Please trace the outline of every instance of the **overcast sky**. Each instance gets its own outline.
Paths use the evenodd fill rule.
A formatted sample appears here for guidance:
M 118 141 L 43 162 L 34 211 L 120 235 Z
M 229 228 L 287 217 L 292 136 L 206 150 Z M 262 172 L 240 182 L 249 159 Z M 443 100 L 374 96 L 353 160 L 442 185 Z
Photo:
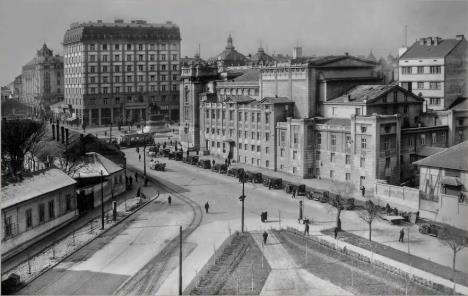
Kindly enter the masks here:
M 206 58 L 221 52 L 225 47 L 227 35 L 231 32 L 237 49 L 244 54 L 255 53 L 261 42 L 268 53 L 292 53 L 292 47 L 298 44 L 302 46 L 304 54 L 315 55 L 348 53 L 353 54 L 368 54 L 371 49 L 377 57 L 396 53 L 398 48 L 404 43 L 404 25 L 408 24 L 408 43 L 411 44 L 416 38 L 424 36 L 439 36 L 445 38 L 454 38 L 456 34 L 468 35 L 468 1 L 353 0 L 153 0 L 0 0 L 0 85 L 8 83 L 21 72 L 21 66 L 28 62 L 44 42 L 56 53 L 62 54 L 63 50 L 61 44 L 65 31 L 72 22 L 80 22 L 101 19 L 105 21 L 112 21 L 116 18 L 131 19 L 143 19 L 155 23 L 170 20 L 180 26 L 182 38 L 182 55 L 193 56 L 200 44 L 202 57 Z

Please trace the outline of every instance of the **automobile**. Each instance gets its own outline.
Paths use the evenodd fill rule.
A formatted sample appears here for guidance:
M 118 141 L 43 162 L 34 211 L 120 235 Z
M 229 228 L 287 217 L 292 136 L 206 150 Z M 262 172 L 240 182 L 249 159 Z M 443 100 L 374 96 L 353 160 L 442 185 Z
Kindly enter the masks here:
M 281 178 L 277 178 L 265 177 L 263 179 L 263 185 L 267 187 L 271 184 L 271 187 L 275 189 L 282 189 L 283 185 L 282 180 Z
M 203 160 L 199 160 L 198 164 L 198 168 L 199 167 L 206 169 L 211 169 L 211 161 L 208 159 L 201 159 Z
M 227 172 L 227 166 L 225 164 L 215 163 L 215 165 L 211 167 L 211 170 L 215 172 L 217 172 L 223 174 Z
M 298 185 L 297 186 L 297 190 L 296 194 L 299 196 L 305 196 L 306 194 L 306 186 L 304 184 L 300 184 Z
M 284 184 L 284 191 L 288 194 L 292 194 L 293 191 L 297 189 L 297 185 L 296 185 L 292 183 L 288 183 Z
M 149 151 L 148 154 L 150 157 L 155 157 L 157 155 L 156 152 L 152 151 Z
M 157 161 L 151 161 L 150 165 L 150 169 L 151 169 L 159 171 L 165 171 L 166 163 L 164 163 Z
M 181 151 L 174 152 L 175 156 L 174 154 L 174 159 L 177 161 L 182 161 L 183 159 L 183 153 L 182 151 Z
M 313 194 L 313 196 L 312 194 L 314 200 L 324 203 L 327 203 L 329 199 L 329 192 L 327 191 L 318 189 L 314 189 Z
M 254 172 L 252 178 L 252 182 L 255 183 L 262 183 L 263 179 L 262 174 L 257 172 Z
M 175 152 L 171 152 L 168 154 L 168 158 L 171 159 L 175 159 Z
M 199 157 L 197 156 L 190 156 L 189 159 L 190 157 L 190 162 L 188 162 L 192 165 L 197 165 L 199 160 Z
M 227 171 L 227 175 L 230 176 L 232 176 L 236 178 L 239 178 L 240 175 L 244 173 L 244 169 L 239 167 L 234 167 L 232 168 L 231 168 Z
M 308 192 L 307 190 L 305 195 L 307 199 L 311 200 L 315 199 L 313 197 L 313 190 L 309 190 Z
M 167 148 L 166 149 L 162 149 L 162 153 L 164 157 L 169 157 L 171 153 L 171 150 Z
M 439 225 L 430 223 L 424 223 L 419 226 L 419 232 L 423 234 L 426 234 L 437 237 L 440 235 L 443 229 L 443 227 Z

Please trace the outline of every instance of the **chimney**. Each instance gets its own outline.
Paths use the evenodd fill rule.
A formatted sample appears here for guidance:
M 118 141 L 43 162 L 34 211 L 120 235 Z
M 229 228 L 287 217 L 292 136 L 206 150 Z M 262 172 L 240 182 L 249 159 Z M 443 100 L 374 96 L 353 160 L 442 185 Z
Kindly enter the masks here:
M 293 59 L 296 59 L 302 57 L 302 47 L 296 46 L 298 47 L 294 47 L 293 50 Z
M 347 52 L 345 52 L 345 56 L 349 56 L 349 53 Z
M 460 40 L 460 41 L 465 39 L 464 36 L 464 35 L 459 34 L 461 35 L 456 35 L 456 40 Z
M 419 40 L 419 44 L 422 45 L 424 45 L 426 43 L 426 39 L 424 38 L 420 38 Z
M 432 44 L 432 40 L 433 42 L 432 37 L 427 37 L 426 40 L 426 44 L 427 46 L 431 46 Z

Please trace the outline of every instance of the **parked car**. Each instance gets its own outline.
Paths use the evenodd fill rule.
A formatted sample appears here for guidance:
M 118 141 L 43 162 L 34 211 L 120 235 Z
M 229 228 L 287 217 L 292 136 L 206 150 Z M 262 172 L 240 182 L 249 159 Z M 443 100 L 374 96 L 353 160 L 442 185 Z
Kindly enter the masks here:
M 441 233 L 443 229 L 443 227 L 439 225 L 430 223 L 424 223 L 419 226 L 419 232 L 423 234 L 427 234 L 433 236 L 438 237 Z
M 211 169 L 211 161 L 208 159 L 201 159 L 203 160 L 199 160 L 198 165 L 200 167 L 206 169 Z
M 183 153 L 182 151 L 181 151 L 174 152 L 175 156 L 174 154 L 174 159 L 177 161 L 181 161 L 183 158 Z
M 283 185 L 282 180 L 281 178 L 276 178 L 264 177 L 263 180 L 263 185 L 267 187 L 271 184 L 271 187 L 275 189 L 282 189 Z
M 157 161 L 151 161 L 150 165 L 150 169 L 151 169 L 159 171 L 165 171 L 166 163 L 164 163 Z
M 166 148 L 167 149 L 162 149 L 162 153 L 164 157 L 169 157 L 171 153 L 170 149 Z
M 255 172 L 254 171 L 252 178 L 252 182 L 255 183 L 262 183 L 263 179 L 263 177 L 261 173 Z
M 306 194 L 306 186 L 304 184 L 300 184 L 298 185 L 297 186 L 297 190 L 296 194 L 299 196 L 305 196 Z
M 240 175 L 244 173 L 244 169 L 239 167 L 234 167 L 230 168 L 227 172 L 227 175 L 230 176 L 232 176 L 236 178 L 239 178 Z
M 324 190 L 316 189 L 314 189 L 313 194 L 313 199 L 315 200 L 323 203 L 327 203 L 329 199 L 329 192 Z
M 170 159 L 175 159 L 175 154 L 176 156 L 175 152 L 169 152 L 168 157 Z
M 227 172 L 227 166 L 225 164 L 215 163 L 214 167 L 213 165 L 211 169 L 211 170 L 219 173 L 223 174 Z
M 307 199 L 311 200 L 315 199 L 313 197 L 313 190 L 309 190 L 308 192 L 307 190 L 305 195 Z
M 189 156 L 189 164 L 193 165 L 197 165 L 199 160 L 199 157 L 197 156 Z
M 288 182 L 284 184 L 284 191 L 288 194 L 292 194 L 293 191 L 297 189 L 297 185 Z

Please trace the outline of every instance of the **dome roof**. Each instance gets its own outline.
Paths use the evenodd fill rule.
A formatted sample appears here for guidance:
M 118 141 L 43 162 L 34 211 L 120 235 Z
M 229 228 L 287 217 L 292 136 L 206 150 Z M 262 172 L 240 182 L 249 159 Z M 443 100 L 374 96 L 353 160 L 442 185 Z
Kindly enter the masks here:
M 240 53 L 236 51 L 234 46 L 233 44 L 233 40 L 230 34 L 227 40 L 227 44 L 224 51 L 221 52 L 221 53 L 214 57 L 209 59 L 209 62 L 212 63 L 222 62 L 224 66 L 235 66 L 244 65 L 247 63 L 248 59 L 247 57 Z
M 263 48 L 261 47 L 260 47 L 255 55 L 254 54 L 251 58 L 252 63 L 258 64 L 262 63 L 263 64 L 271 63 L 276 61 L 276 59 L 269 55 L 265 53 Z

